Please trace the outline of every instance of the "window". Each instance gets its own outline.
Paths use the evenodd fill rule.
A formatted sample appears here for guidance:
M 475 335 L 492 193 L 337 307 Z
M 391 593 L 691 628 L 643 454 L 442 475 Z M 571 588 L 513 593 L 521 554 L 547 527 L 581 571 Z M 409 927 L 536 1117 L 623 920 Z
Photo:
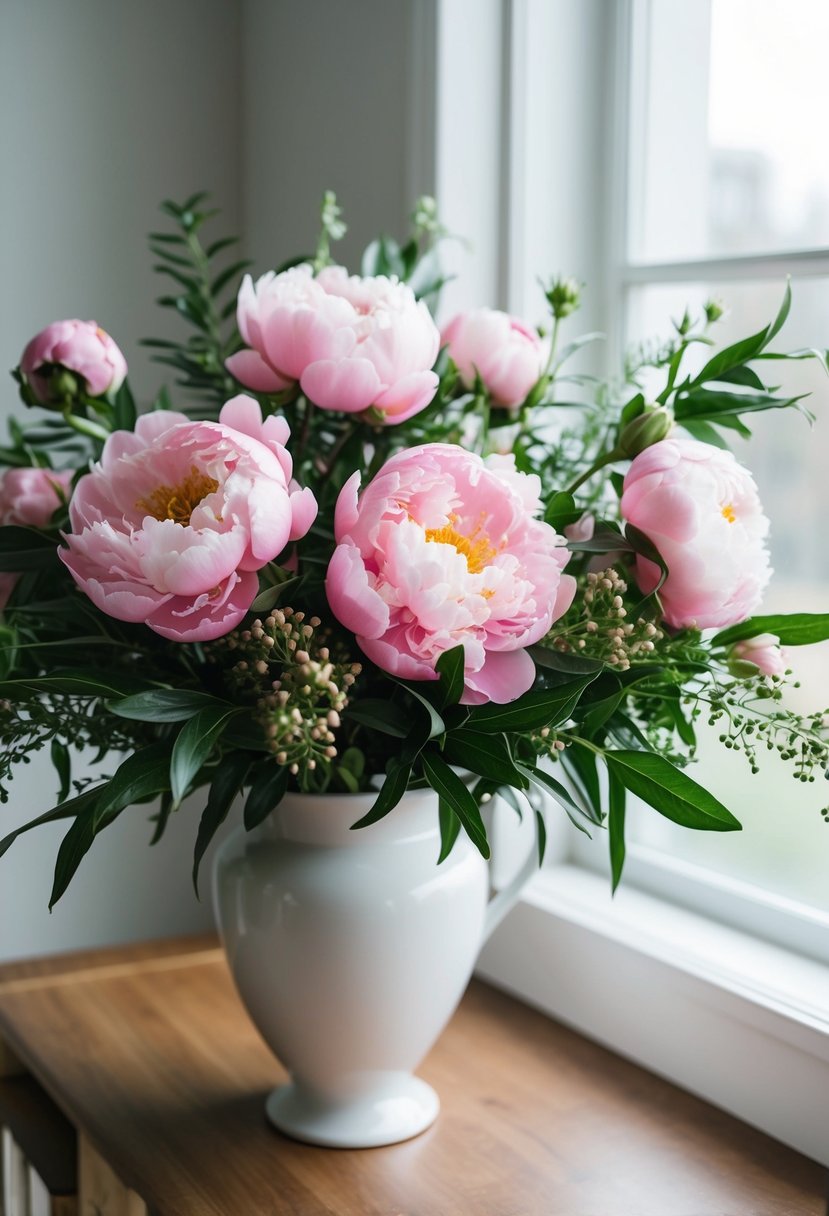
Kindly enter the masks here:
M 703 731 L 695 778 L 709 785 L 744 822 L 744 832 L 728 838 L 683 832 L 644 806 L 629 815 L 629 854 L 624 889 L 611 901 L 605 875 L 607 845 L 603 835 L 593 842 L 557 826 L 550 863 L 483 955 L 482 972 L 579 1028 L 818 1158 L 827 1160 L 826 1137 L 809 1129 L 829 1080 L 829 985 L 819 959 L 829 959 L 829 830 L 819 815 L 825 791 L 798 783 L 772 762 L 753 779 L 744 761 Z M 829 9 L 819 0 L 727 0 L 626 0 L 613 6 L 613 29 L 593 29 L 592 55 L 585 58 L 595 96 L 603 97 L 602 124 L 590 126 L 574 105 L 567 113 L 599 158 L 591 199 L 580 193 L 579 223 L 588 230 L 596 197 L 606 199 L 605 225 L 593 228 L 594 263 L 573 268 L 605 294 L 604 316 L 590 318 L 609 335 L 607 370 L 617 368 L 628 344 L 663 336 L 671 318 L 716 296 L 730 309 L 714 335 L 723 344 L 772 320 L 790 274 L 795 301 L 785 335 L 786 348 L 826 346 L 829 333 L 829 170 L 821 153 L 820 124 L 829 107 L 829 78 L 819 57 L 829 31 Z M 753 469 L 773 528 L 772 555 L 776 573 L 767 611 L 826 611 L 829 561 L 820 530 L 829 489 L 824 471 L 829 450 L 829 418 L 815 431 L 793 411 L 758 416 L 750 447 L 735 443 L 735 454 Z M 829 656 L 816 648 L 792 654 L 803 687 L 788 694 L 810 708 L 827 701 Z M 810 392 L 812 409 L 825 414 L 829 383 L 818 362 L 780 364 L 779 382 L 794 394 Z M 530 61 L 544 56 L 544 18 L 532 0 L 525 0 L 511 34 L 532 42 Z M 512 111 L 537 113 L 526 79 L 512 78 Z M 790 1080 L 791 1103 L 771 1102 L 781 1074 Z M 525 231 L 519 250 L 533 243 Z

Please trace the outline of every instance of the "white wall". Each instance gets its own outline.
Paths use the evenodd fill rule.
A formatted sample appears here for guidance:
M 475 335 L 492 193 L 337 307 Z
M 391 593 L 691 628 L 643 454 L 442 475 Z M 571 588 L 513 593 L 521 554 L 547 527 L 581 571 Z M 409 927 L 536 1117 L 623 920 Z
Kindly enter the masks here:
M 52 320 L 65 317 L 95 318 L 115 336 L 127 355 L 135 391 L 146 401 L 163 378 L 137 346 L 138 337 L 162 334 L 170 322 L 152 302 L 159 292 L 146 251 L 145 233 L 158 225 L 157 203 L 165 196 L 181 197 L 204 186 L 214 193 L 231 231 L 239 227 L 240 210 L 239 103 L 239 6 L 219 0 L 141 0 L 140 5 L 96 0 L 3 0 L 0 10 L 0 261 L 3 289 L 0 295 L 0 368 L 14 366 L 28 337 Z M 46 911 L 53 863 L 63 825 L 26 836 L 0 862 L 0 959 L 203 928 L 211 923 L 209 905 L 196 903 L 188 877 L 196 820 L 183 810 L 166 840 L 149 853 L 146 808 L 130 811 L 100 839 L 82 867 L 75 884 L 51 918 Z M 22 772 L 10 805 L 0 807 L 1 834 L 52 805 L 57 788 L 49 765 L 38 760 Z M 21 410 L 10 378 L 0 401 L 0 413 Z

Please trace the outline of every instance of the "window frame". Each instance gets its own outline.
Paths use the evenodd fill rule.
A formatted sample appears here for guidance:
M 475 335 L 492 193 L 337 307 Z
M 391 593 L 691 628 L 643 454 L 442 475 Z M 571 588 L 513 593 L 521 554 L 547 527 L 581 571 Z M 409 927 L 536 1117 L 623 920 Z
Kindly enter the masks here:
M 808 910 L 743 884 L 680 863 L 658 866 L 647 849 L 631 846 L 624 888 L 611 900 L 608 881 L 585 864 L 572 831 L 551 807 L 547 866 L 527 885 L 514 910 L 496 930 L 481 956 L 477 973 L 583 1032 L 829 1166 L 829 1144 L 823 1125 L 829 1077 L 829 992 L 821 964 L 783 945 L 774 918 L 794 916 L 811 944 L 825 935 L 826 924 Z M 591 83 L 604 92 L 605 180 L 594 183 L 605 199 L 594 266 L 580 272 L 600 293 L 600 326 L 607 333 L 607 371 L 621 363 L 628 294 L 642 284 L 761 279 L 790 272 L 798 276 L 829 275 L 829 248 L 669 262 L 637 261 L 627 256 L 631 157 L 642 156 L 641 96 L 630 83 L 644 78 L 649 0 L 618 0 L 610 7 L 596 0 L 593 36 L 607 39 L 591 69 L 604 57 L 605 78 Z M 526 310 L 528 250 L 542 266 L 535 232 L 529 231 L 521 196 L 528 188 L 527 173 L 541 171 L 527 160 L 527 116 L 537 114 L 532 56 L 561 54 L 562 32 L 544 0 L 505 0 L 485 5 L 492 40 L 501 33 L 500 175 L 490 185 L 500 191 L 499 247 L 492 251 L 491 281 L 499 286 L 495 305 L 517 311 Z M 525 834 L 507 818 L 496 815 L 493 830 L 496 884 L 505 881 L 526 847 Z M 561 148 L 542 150 L 534 142 L 532 159 L 555 159 Z M 464 0 L 435 0 L 441 9 L 457 12 Z M 447 198 L 437 174 L 437 192 L 442 209 Z M 581 223 L 577 193 L 571 209 Z M 697 900 L 708 914 L 688 909 Z

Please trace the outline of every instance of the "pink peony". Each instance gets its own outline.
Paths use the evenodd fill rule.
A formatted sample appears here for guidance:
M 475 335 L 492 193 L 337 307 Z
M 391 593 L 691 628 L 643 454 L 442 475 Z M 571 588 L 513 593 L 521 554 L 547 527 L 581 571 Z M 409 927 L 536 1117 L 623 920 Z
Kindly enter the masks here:
M 134 432 L 116 431 L 106 442 L 100 463 L 78 483 L 70 508 L 71 533 L 61 556 L 80 587 L 101 610 L 122 621 L 145 622 L 156 632 L 175 641 L 204 641 L 223 635 L 235 627 L 248 610 L 258 590 L 257 571 L 308 530 L 318 509 L 310 489 L 301 490 L 291 479 L 292 461 L 285 447 L 290 431 L 284 418 L 269 417 L 263 422 L 259 406 L 251 397 L 237 396 L 224 405 L 218 423 L 189 421 L 183 414 L 160 411 L 139 418 Z
M 752 475 L 729 452 L 689 438 L 668 438 L 646 449 L 634 459 L 625 478 L 621 507 L 623 516 L 651 540 L 663 558 L 670 572 L 660 592 L 667 623 L 675 627 L 724 627 L 745 620 L 759 605 L 771 572 L 765 541 L 769 528 Z M 655 587 L 660 573 L 654 563 L 637 556 L 637 579 L 646 593 Z
M 536 667 L 524 648 L 542 638 L 573 601 L 576 580 L 561 573 L 569 557 L 554 529 L 535 517 L 541 509 L 539 477 L 516 472 L 513 456 L 492 455 L 485 460 L 454 445 L 430 444 L 401 451 L 390 459 L 358 497 L 359 474 L 354 473 L 338 496 L 335 521 L 337 546 L 327 571 L 326 592 L 333 612 L 377 666 L 405 679 L 434 680 L 438 656 L 461 643 L 465 647 L 465 704 L 512 701 L 532 686 Z
M 43 404 L 49 404 L 54 397 L 48 369 L 58 365 L 74 373 L 84 381 L 89 397 L 99 397 L 118 390 L 126 377 L 127 365 L 124 356 L 112 338 L 93 321 L 67 320 L 53 323 L 39 333 L 27 344 L 20 361 L 20 368 L 37 400 Z
M 14 525 L 44 528 L 48 526 L 54 513 L 64 499 L 68 498 L 73 474 L 69 471 L 59 472 L 42 468 L 11 468 L 5 470 L 0 477 L 0 525 Z M 11 572 L 0 572 L 0 612 L 4 608 L 19 576 Z
M 767 633 L 763 633 L 735 644 L 731 652 L 733 658 L 754 664 L 762 674 L 767 676 L 784 675 L 787 668 L 783 652 L 780 647 L 778 636 Z
M 442 339 L 458 369 L 464 385 L 470 389 L 475 386 L 476 369 L 496 406 L 510 407 L 520 405 L 545 370 L 546 350 L 538 334 L 519 319 L 501 311 L 482 308 L 457 315 L 444 329 Z
M 323 409 L 354 413 L 374 407 L 388 424 L 399 423 L 419 412 L 433 399 L 439 381 L 432 369 L 440 346 L 439 333 L 425 304 L 416 300 L 411 288 L 393 279 L 349 277 L 342 267 L 328 267 L 315 278 L 307 264 L 278 274 L 267 273 L 254 282 L 246 275 L 239 293 L 237 314 L 240 333 L 250 348 L 228 358 L 227 367 L 241 383 L 259 392 L 279 392 L 298 381 L 307 398 Z

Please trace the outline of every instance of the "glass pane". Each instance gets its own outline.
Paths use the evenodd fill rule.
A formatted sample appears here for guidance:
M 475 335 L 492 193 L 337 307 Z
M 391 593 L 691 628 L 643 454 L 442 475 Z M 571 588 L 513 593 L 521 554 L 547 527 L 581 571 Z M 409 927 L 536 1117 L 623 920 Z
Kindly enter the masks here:
M 829 799 L 829 784 L 819 781 L 809 786 L 796 782 L 774 753 L 762 753 L 760 774 L 752 777 L 743 756 L 725 750 L 717 740 L 718 728 L 700 730 L 699 762 L 690 773 L 717 796 L 743 821 L 744 832 L 725 835 L 681 831 L 646 807 L 637 808 L 631 819 L 631 839 L 760 886 L 769 891 L 829 911 L 829 827 L 819 815 Z M 734 439 L 732 447 L 739 459 L 753 470 L 772 527 L 770 543 L 775 574 L 762 611 L 829 611 L 829 553 L 824 522 L 829 515 L 829 380 L 817 361 L 774 363 L 774 381 L 788 394 L 812 393 L 808 403 L 819 419 L 813 429 L 797 411 L 772 411 L 752 417 L 753 440 Z M 723 300 L 729 311 L 713 332 L 723 345 L 759 329 L 774 317 L 783 293 L 780 281 L 711 286 L 698 284 L 643 287 L 632 292 L 629 314 L 632 333 L 668 337 L 671 317 L 680 317 L 687 303 L 692 311 L 713 295 Z M 786 349 L 825 346 L 829 328 L 829 281 L 813 279 L 793 284 L 793 306 L 785 332 Z M 787 659 L 802 687 L 786 691 L 786 702 L 803 711 L 829 704 L 829 645 L 789 649 Z M 710 356 L 710 349 L 699 347 L 698 364 Z
M 646 60 L 633 74 L 633 132 L 642 131 L 638 166 L 632 164 L 631 251 L 635 260 L 677 260 L 723 254 L 781 251 L 829 244 L 829 159 L 823 154 L 825 119 L 829 106 L 829 78 L 825 61 L 829 35 L 829 7 L 824 0 L 713 0 L 683 5 L 671 0 L 653 0 L 646 6 L 647 26 L 638 42 L 647 45 Z

